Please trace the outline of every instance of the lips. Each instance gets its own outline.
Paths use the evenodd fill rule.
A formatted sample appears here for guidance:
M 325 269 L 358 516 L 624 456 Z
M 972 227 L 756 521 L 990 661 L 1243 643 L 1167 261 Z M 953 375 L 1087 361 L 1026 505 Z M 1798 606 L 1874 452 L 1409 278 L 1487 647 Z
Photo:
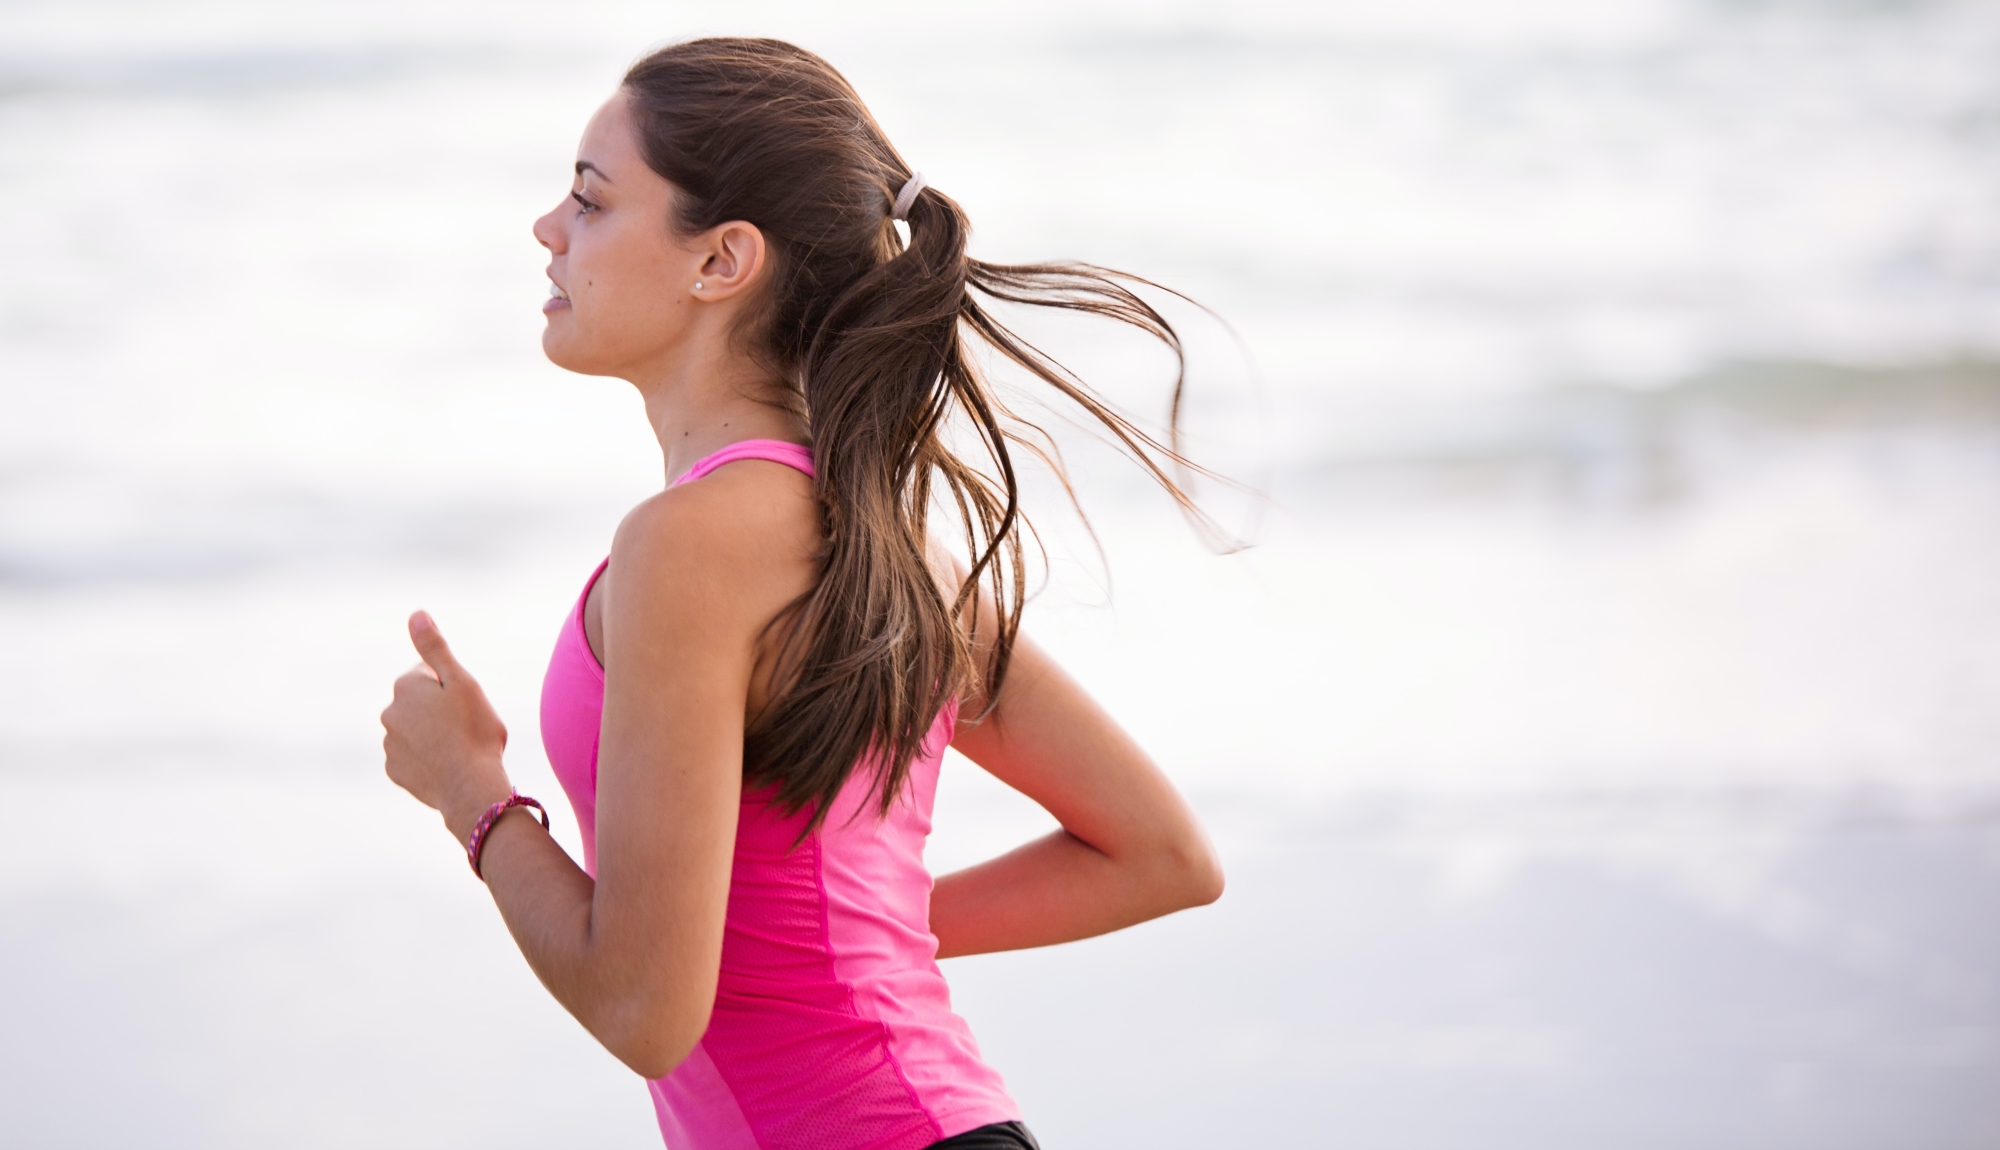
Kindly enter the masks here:
M 567 308 L 571 306 L 570 298 L 566 290 L 552 282 L 550 287 L 549 296 L 544 302 L 541 310 L 545 313 L 551 313 Z

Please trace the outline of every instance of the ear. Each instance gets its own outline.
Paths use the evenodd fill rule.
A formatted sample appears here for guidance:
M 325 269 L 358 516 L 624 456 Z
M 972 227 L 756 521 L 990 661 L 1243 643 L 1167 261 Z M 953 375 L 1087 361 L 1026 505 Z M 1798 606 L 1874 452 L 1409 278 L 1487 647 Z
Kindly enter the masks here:
M 767 249 L 765 238 L 755 225 L 742 221 L 731 221 L 716 226 L 702 237 L 700 248 L 704 255 L 699 274 L 700 289 L 692 292 L 698 299 L 717 301 L 737 295 L 754 282 L 765 264 Z

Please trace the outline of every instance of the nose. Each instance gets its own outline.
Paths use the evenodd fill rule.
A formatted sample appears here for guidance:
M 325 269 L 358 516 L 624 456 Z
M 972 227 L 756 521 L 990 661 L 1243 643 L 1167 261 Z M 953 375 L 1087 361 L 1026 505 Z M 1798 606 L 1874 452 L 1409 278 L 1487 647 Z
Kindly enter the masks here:
M 566 236 L 561 222 L 562 206 L 557 207 L 536 220 L 532 226 L 532 232 L 537 241 L 553 254 L 560 254 L 566 249 Z

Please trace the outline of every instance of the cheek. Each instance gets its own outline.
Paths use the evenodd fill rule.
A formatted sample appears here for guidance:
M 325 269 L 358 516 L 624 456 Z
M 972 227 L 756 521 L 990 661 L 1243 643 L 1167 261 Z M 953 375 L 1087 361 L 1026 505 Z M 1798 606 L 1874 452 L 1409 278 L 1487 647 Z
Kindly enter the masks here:
M 682 311 L 675 306 L 681 294 L 674 290 L 663 266 L 636 245 L 616 243 L 616 237 L 607 236 L 571 262 L 570 287 L 577 333 L 607 354 L 635 354 L 670 338 Z

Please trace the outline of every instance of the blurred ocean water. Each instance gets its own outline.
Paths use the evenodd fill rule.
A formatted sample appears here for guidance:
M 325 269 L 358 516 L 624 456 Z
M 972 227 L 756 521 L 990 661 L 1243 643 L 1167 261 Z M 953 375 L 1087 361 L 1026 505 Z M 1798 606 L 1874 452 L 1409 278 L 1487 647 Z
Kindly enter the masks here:
M 1029 623 L 1148 743 L 1213 820 L 1233 881 L 1219 906 L 1085 945 L 950 963 L 961 1004 L 1048 1145 L 1975 1147 L 2000 1138 L 2000 933 L 2000 141 L 2000 9 L 1977 2 L 1030 4 L 924 12 L 891 6 L 171 3 L 0 4 L 0 254 L 0 770 L 22 814 L 0 845 L 0 1088 L 11 1146 L 657 1144 L 644 1093 L 540 993 L 434 822 L 380 779 L 375 716 L 408 655 L 400 620 L 428 606 L 509 717 L 523 790 L 553 792 L 532 722 L 540 670 L 558 623 L 624 510 L 658 483 L 653 447 L 622 384 L 563 376 L 538 355 L 543 260 L 526 227 L 562 193 L 579 126 L 647 43 L 705 32 L 780 34 L 825 53 L 856 82 L 907 157 L 970 210 L 984 258 L 1085 257 L 1169 283 L 1217 310 L 1247 346 L 1188 308 L 1197 449 L 1268 493 L 1253 551 L 1218 559 L 1106 452 L 1063 434 L 1107 553 L 1110 579 L 1049 499 L 1053 570 Z M 1040 812 L 958 763 L 942 797 L 934 867 L 967 863 L 1045 825 Z M 1045 323 L 1035 333 L 1139 413 L 1161 410 L 1164 362 L 1117 333 Z

